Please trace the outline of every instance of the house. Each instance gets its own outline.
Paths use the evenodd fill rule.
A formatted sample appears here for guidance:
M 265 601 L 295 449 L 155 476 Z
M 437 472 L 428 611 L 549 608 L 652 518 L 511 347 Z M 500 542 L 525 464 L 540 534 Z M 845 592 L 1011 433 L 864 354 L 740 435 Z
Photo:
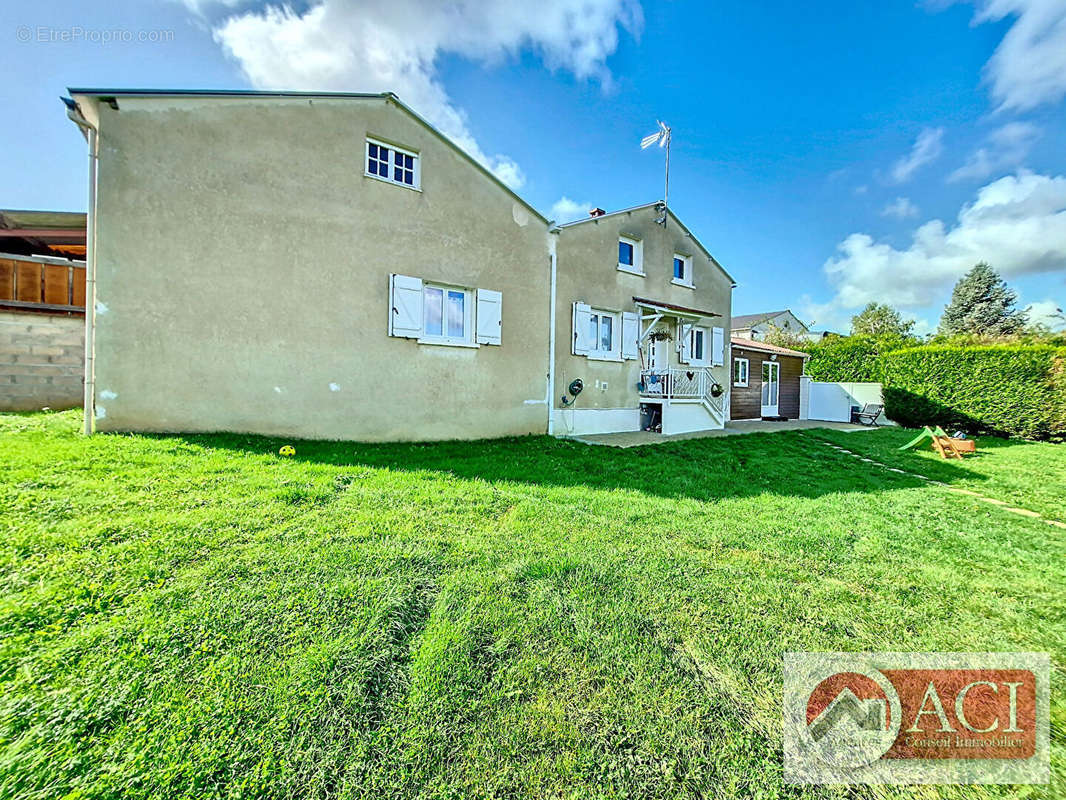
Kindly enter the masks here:
M 730 419 L 796 419 L 800 417 L 801 380 L 808 355 L 802 352 L 740 337 L 731 337 L 732 372 L 731 376 Z
M 87 430 L 228 431 L 354 440 L 421 440 L 656 429 L 667 433 L 723 427 L 728 415 L 728 342 L 732 279 L 679 219 L 657 202 L 556 226 L 391 94 L 72 89 L 65 103 L 91 149 L 87 267 L 92 294 L 87 322 Z
M 729 371 L 726 339 L 734 281 L 678 217 L 658 202 L 609 213 L 594 209 L 588 218 L 557 226 L 557 274 L 555 292 L 555 387 L 551 431 L 563 435 L 651 429 L 667 434 L 724 427 L 727 418 Z
M 71 89 L 67 113 L 85 134 L 91 154 L 88 265 L 90 286 L 89 409 L 97 430 L 234 431 L 328 439 L 388 440 L 452 439 L 545 433 L 548 415 L 551 262 L 547 219 L 392 95 L 232 91 L 139 91 Z
M 780 311 L 766 312 L 736 316 L 732 318 L 731 329 L 731 336 L 754 340 L 762 340 L 771 329 L 775 328 L 798 335 L 808 334 L 808 326 L 786 308 Z

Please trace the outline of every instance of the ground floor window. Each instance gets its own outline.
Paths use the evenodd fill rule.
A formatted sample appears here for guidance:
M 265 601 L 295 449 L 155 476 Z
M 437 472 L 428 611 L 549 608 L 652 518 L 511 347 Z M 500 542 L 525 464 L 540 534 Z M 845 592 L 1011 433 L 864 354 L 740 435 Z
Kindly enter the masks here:
M 615 352 L 615 338 L 617 334 L 617 314 L 593 309 L 589 319 L 589 351 L 605 355 Z
M 734 386 L 741 387 L 748 387 L 749 359 L 745 358 L 735 358 L 734 363 L 733 378 Z
M 424 319 L 423 334 L 425 338 L 454 343 L 469 343 L 472 339 L 471 310 L 471 291 L 464 289 L 424 284 L 423 301 Z

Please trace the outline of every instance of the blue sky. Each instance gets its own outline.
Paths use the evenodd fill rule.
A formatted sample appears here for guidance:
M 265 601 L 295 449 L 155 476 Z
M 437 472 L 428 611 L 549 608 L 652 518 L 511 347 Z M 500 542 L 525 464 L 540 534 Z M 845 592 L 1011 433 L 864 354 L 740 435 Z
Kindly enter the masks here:
M 1066 304 L 1066 7 L 1064 0 L 981 0 L 955 3 L 723 2 L 576 0 L 441 2 L 430 0 L 330 0 L 291 4 L 286 12 L 239 0 L 113 0 L 106 5 L 44 0 L 3 14 L 9 45 L 0 49 L 10 124 L 0 127 L 1 208 L 85 208 L 85 144 L 56 99 L 71 85 L 184 88 L 276 88 L 395 92 L 515 187 L 535 206 L 561 221 L 596 205 L 610 210 L 658 199 L 662 191 L 662 151 L 640 151 L 638 142 L 661 118 L 674 128 L 670 204 L 737 280 L 735 314 L 789 307 L 819 328 L 846 330 L 850 316 L 870 300 L 890 302 L 918 320 L 920 330 L 934 326 L 956 278 L 981 257 L 992 263 L 1042 319 Z

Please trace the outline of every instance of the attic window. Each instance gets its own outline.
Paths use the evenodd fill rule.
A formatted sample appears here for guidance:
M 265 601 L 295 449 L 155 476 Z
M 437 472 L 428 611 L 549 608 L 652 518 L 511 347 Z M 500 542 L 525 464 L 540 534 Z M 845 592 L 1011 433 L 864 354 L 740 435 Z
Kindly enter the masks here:
M 368 138 L 366 142 L 366 170 L 365 174 L 369 177 L 416 189 L 420 189 L 420 159 L 418 153 Z

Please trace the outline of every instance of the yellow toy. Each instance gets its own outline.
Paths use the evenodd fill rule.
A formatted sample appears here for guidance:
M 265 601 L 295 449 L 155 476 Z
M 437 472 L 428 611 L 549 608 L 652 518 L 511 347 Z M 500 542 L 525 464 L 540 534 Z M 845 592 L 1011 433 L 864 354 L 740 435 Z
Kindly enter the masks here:
M 294 447 L 290 445 L 285 445 L 280 448 L 279 454 L 283 456 L 293 456 L 296 452 Z

